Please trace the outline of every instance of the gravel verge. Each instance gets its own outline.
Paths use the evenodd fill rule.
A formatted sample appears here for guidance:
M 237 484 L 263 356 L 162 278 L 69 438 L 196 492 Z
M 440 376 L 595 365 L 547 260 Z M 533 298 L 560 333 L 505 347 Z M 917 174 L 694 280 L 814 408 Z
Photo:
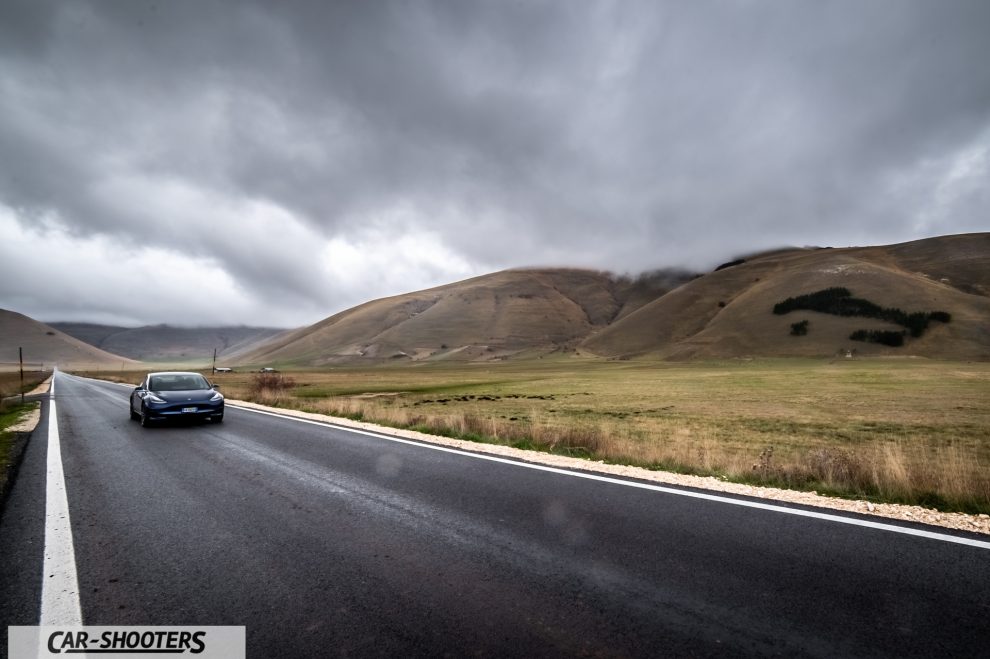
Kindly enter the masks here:
M 727 482 L 714 477 L 686 475 L 562 456 L 498 445 L 454 439 L 403 429 L 398 429 L 327 415 L 266 406 L 251 402 L 228 399 L 230 405 L 266 411 L 288 416 L 323 422 L 375 432 L 461 449 L 472 452 L 496 455 L 523 461 L 567 469 L 580 470 L 641 480 L 758 498 L 926 524 L 963 531 L 990 535 L 990 515 L 943 512 L 918 506 L 871 502 L 830 497 L 813 492 L 805 492 Z
M 40 405 L 36 405 L 31 411 L 16 424 L 6 429 L 6 431 L 16 433 L 29 433 L 33 431 L 40 421 Z M 50 387 L 51 377 L 47 379 L 25 395 L 30 396 L 36 395 L 48 392 Z

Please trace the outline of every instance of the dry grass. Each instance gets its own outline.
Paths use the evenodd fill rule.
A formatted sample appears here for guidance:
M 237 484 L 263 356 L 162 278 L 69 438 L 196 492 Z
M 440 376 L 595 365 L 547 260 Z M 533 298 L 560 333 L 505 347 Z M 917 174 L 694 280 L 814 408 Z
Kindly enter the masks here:
M 821 447 L 807 449 L 786 445 L 787 437 L 777 437 L 778 444 L 757 449 L 734 448 L 719 439 L 718 429 L 693 428 L 671 421 L 634 425 L 608 420 L 576 425 L 559 425 L 533 413 L 527 423 L 514 423 L 501 418 L 466 415 L 462 413 L 425 414 L 371 400 L 340 398 L 289 405 L 294 408 L 475 441 L 496 442 L 518 447 L 686 473 L 722 476 L 729 480 L 818 491 L 822 493 L 925 505 L 947 510 L 990 512 L 990 462 L 958 446 L 930 446 L 894 439 L 863 443 L 855 447 Z
M 18 370 L 4 370 L 0 372 L 0 410 L 3 410 L 5 405 L 18 404 L 20 401 L 18 396 L 22 392 L 20 374 Z M 48 377 L 52 373 L 43 371 L 27 370 L 24 373 L 24 384 L 23 393 L 29 392 Z
M 769 360 L 692 364 L 598 361 L 571 359 L 485 364 L 293 371 L 294 387 L 251 389 L 252 374 L 216 375 L 227 396 L 468 439 L 688 473 L 717 475 L 727 479 L 971 512 L 990 512 L 990 364 L 894 360 L 860 361 Z
M 271 406 L 280 406 L 289 399 L 291 390 L 296 386 L 295 380 L 280 373 L 257 373 L 252 376 L 249 385 L 247 398 L 255 402 Z

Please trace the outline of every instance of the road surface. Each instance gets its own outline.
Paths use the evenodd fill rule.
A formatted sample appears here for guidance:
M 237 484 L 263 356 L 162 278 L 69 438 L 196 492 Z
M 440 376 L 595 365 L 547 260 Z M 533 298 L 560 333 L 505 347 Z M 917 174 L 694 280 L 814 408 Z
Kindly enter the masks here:
M 55 405 L 81 617 L 87 625 L 245 625 L 250 657 L 355 656 L 643 656 L 985 656 L 990 643 L 990 546 L 985 539 L 951 532 L 929 538 L 584 478 L 378 438 L 343 429 L 228 407 L 224 424 L 143 429 L 127 417 L 128 388 L 57 374 Z M 0 623 L 35 625 L 41 618 L 50 401 L 46 403 L 0 525 Z

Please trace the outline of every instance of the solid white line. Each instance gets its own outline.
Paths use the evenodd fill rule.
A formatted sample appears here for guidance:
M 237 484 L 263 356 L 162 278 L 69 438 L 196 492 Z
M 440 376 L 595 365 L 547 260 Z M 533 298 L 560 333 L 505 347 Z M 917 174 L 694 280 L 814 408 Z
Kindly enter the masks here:
M 936 540 L 990 550 L 990 542 L 936 532 L 862 519 L 723 496 L 633 481 L 519 461 L 422 442 L 409 440 L 382 433 L 359 429 L 327 422 L 316 421 L 227 403 L 227 407 L 313 425 L 332 428 L 398 443 L 524 468 L 619 485 L 733 505 L 823 520 L 838 523 Z
M 82 625 L 82 619 L 76 566 L 58 430 L 55 396 L 55 377 L 54 372 L 50 389 L 46 498 L 46 520 L 42 595 L 41 600 L 40 625 Z
M 332 428 L 398 443 L 529 469 L 640 489 L 648 490 L 727 504 L 816 519 L 959 544 L 990 550 L 990 542 L 936 532 L 797 508 L 788 507 L 754 501 L 692 491 L 564 469 L 471 452 L 444 446 L 409 440 L 385 434 L 281 414 L 229 404 L 227 406 L 241 410 L 314 425 Z

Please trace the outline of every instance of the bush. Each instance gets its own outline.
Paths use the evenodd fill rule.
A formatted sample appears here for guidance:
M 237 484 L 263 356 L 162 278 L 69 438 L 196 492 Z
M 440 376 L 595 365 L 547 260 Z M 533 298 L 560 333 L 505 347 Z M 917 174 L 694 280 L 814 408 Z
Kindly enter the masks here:
M 809 320 L 805 319 L 805 320 L 791 324 L 791 330 L 790 334 L 793 336 L 805 336 L 808 332 Z
M 254 374 L 249 387 L 249 393 L 251 398 L 258 402 L 277 402 L 285 391 L 294 388 L 296 384 L 293 378 L 285 376 L 279 373 L 267 372 Z
M 831 486 L 853 485 L 862 490 L 869 482 L 869 471 L 855 457 L 851 452 L 839 449 L 825 448 L 819 448 L 809 452 L 806 465 L 810 479 Z

